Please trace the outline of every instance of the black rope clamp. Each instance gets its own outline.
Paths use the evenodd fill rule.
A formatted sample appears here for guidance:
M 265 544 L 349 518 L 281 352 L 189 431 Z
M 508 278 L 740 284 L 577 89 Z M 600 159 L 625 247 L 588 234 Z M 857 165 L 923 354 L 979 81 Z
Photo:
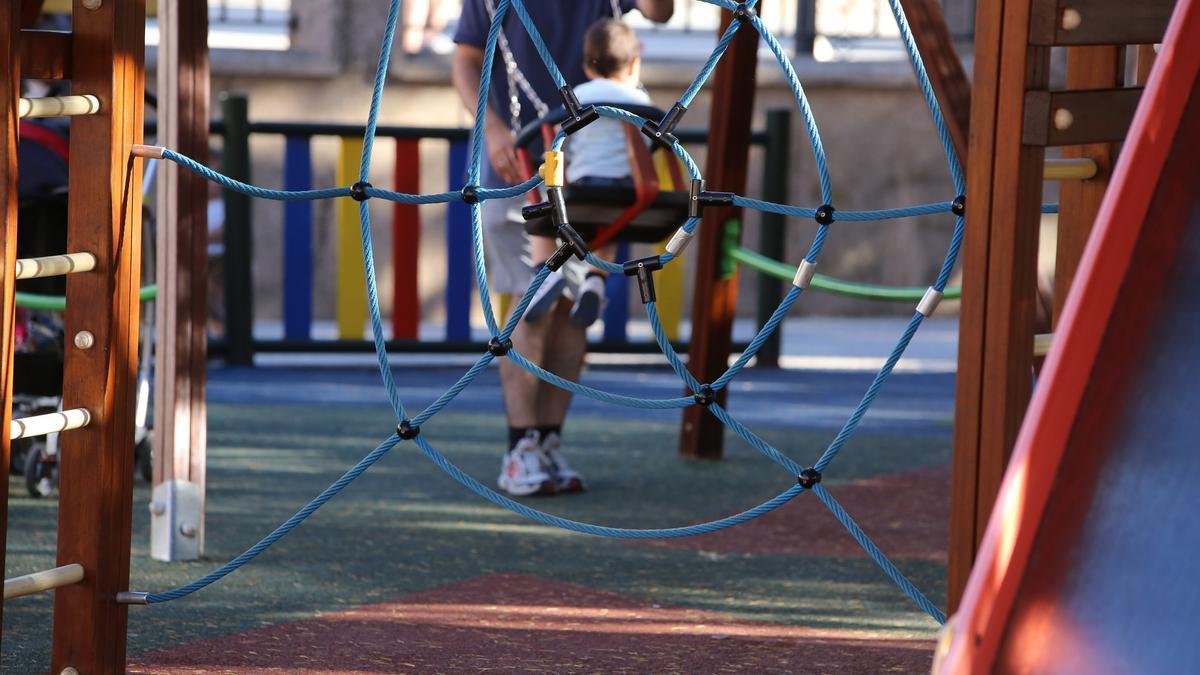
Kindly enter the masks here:
M 580 260 L 584 260 L 589 252 L 586 242 L 569 224 L 565 223 L 557 227 L 557 234 L 561 240 L 560 246 L 546 261 L 545 266 L 552 271 L 558 271 L 573 255 Z
M 594 105 L 581 106 L 571 86 L 563 86 L 559 92 L 568 116 L 560 125 L 563 132 L 569 136 L 590 124 L 599 118 L 599 114 Z
M 467 204 L 475 204 L 480 203 L 479 193 L 478 195 L 479 187 L 480 186 L 471 184 L 472 185 L 466 185 L 461 189 L 460 194 L 463 202 Z
M 522 217 L 526 222 L 543 218 L 549 215 L 555 207 L 547 201 L 536 204 L 524 206 L 521 210 Z
M 732 207 L 735 195 L 731 192 L 711 192 L 704 189 L 706 182 L 702 179 L 692 179 L 689 191 L 689 218 L 696 218 L 701 216 L 704 208 L 709 206 L 718 207 Z
M 648 120 L 641 125 L 641 131 L 655 146 L 670 149 L 678 142 L 678 138 L 674 135 L 674 131 L 688 109 L 681 102 L 676 102 L 658 123 Z
M 493 336 L 490 340 L 487 346 L 488 352 L 495 357 L 501 357 L 506 356 L 513 347 L 513 343 L 511 339 L 507 339 L 503 342 L 500 341 L 498 336 Z
M 417 437 L 420 432 L 420 427 L 412 424 L 410 420 L 402 420 L 397 426 L 397 432 L 401 439 L 406 440 L 411 440 Z
M 557 235 L 562 243 L 556 251 L 546 262 L 546 266 L 552 271 L 557 271 L 573 255 L 583 261 L 590 251 L 585 240 L 568 222 L 565 199 L 561 187 L 550 187 L 546 189 L 548 201 L 522 208 L 522 215 L 527 220 L 543 217 L 549 215 L 557 230 Z
M 658 255 L 624 262 L 623 267 L 626 276 L 632 276 L 637 278 L 643 304 L 656 301 L 656 295 L 652 273 L 662 268 L 662 264 Z
M 802 487 L 810 490 L 821 482 L 822 474 L 813 468 L 806 468 L 798 475 L 798 484 Z
M 550 208 L 549 213 L 555 226 L 561 227 L 569 224 L 565 198 L 561 187 L 550 187 L 546 189 L 548 201 Z
M 951 212 L 957 216 L 962 216 L 965 214 L 966 200 L 966 195 L 958 195 L 953 201 L 951 205 Z
M 833 206 L 829 204 L 824 204 L 816 209 L 814 216 L 815 221 L 819 224 L 825 226 L 832 224 L 834 221 L 834 216 L 835 210 Z
M 733 13 L 733 18 L 740 23 L 744 24 L 750 21 L 753 16 L 755 16 L 755 11 L 745 3 L 738 4 Z
M 350 196 L 356 201 L 363 202 L 369 199 L 369 197 L 366 192 L 366 188 L 372 188 L 373 186 L 370 182 L 360 181 L 352 185 L 350 189 Z
M 694 395 L 693 397 L 697 405 L 708 407 L 716 400 L 716 393 L 709 384 L 703 384 Z

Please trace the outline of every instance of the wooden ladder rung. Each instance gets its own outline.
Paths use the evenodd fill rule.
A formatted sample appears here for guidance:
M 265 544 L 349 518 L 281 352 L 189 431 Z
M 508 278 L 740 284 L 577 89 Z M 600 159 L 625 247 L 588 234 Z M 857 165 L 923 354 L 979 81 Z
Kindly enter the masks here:
M 4 600 L 25 596 L 77 583 L 84 579 L 84 567 L 79 564 L 69 564 L 64 566 L 12 578 L 4 580 Z
M 1098 172 L 1098 167 L 1095 161 L 1089 158 L 1060 158 L 1058 159 L 1048 159 L 1044 160 L 1043 175 L 1043 180 L 1087 180 L 1095 177 Z
M 1033 0 L 1030 24 L 1030 44 L 1041 46 L 1153 44 L 1161 41 L 1175 5 L 1175 0 Z
M 20 280 L 50 277 L 89 271 L 95 268 L 96 258 L 92 253 L 71 253 L 51 256 L 21 259 L 16 260 L 15 279 Z
M 1141 97 L 1142 87 L 1128 88 L 1061 91 L 1034 90 L 1026 92 L 1022 143 L 1033 146 L 1058 146 L 1118 142 L 1123 141 Z
M 19 117 L 23 119 L 87 115 L 95 114 L 100 111 L 101 105 L 99 99 L 92 95 L 69 95 L 38 98 L 21 98 L 19 102 Z
M 1042 357 L 1048 354 L 1052 345 L 1054 337 L 1054 333 L 1035 334 L 1033 341 L 1033 353 L 1035 357 Z
M 81 408 L 16 419 L 10 421 L 10 440 L 35 437 L 85 427 L 91 422 L 91 416 L 88 410 Z

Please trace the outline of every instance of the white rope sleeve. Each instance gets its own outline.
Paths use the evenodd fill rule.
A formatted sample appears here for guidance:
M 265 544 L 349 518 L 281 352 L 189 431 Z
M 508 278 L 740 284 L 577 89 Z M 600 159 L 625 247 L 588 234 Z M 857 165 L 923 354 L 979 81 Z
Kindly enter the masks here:
M 916 311 L 928 318 L 936 309 L 943 298 L 943 293 L 930 286 L 916 307 Z
M 816 271 L 816 264 L 804 259 L 798 267 L 793 280 L 793 285 L 798 288 L 802 289 L 806 289 L 815 275 Z

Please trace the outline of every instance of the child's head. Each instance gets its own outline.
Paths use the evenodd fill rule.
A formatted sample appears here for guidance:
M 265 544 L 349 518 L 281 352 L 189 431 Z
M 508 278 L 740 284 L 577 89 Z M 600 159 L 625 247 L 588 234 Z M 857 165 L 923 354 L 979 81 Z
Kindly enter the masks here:
M 613 19 L 605 19 L 597 22 L 590 27 L 584 36 L 584 71 L 590 79 L 610 79 L 635 85 L 640 79 L 640 43 L 634 31 L 623 22 Z

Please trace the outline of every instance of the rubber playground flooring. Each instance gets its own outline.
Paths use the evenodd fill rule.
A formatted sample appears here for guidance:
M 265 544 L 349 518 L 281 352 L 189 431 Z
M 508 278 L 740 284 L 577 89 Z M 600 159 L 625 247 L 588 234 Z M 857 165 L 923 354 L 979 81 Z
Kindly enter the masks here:
M 894 586 L 815 498 L 807 494 L 762 519 L 712 535 L 666 542 L 626 542 L 575 534 L 533 523 L 483 501 L 447 477 L 411 445 L 403 443 L 301 526 L 243 569 L 190 597 L 161 605 L 129 608 L 130 672 L 928 672 L 936 626 Z M 149 487 L 139 481 L 135 493 L 131 589 L 157 591 L 187 583 L 237 555 L 288 517 L 388 435 L 394 424 L 371 371 L 231 369 L 212 372 L 206 559 L 167 565 L 148 559 Z M 525 501 L 563 517 L 623 527 L 666 527 L 742 511 L 787 489 L 792 481 L 779 467 L 728 434 L 724 462 L 696 462 L 676 457 L 679 411 L 643 413 L 580 401 L 566 432 L 567 451 L 589 480 L 588 493 Z M 944 591 L 952 375 L 898 374 L 854 438 L 825 474 L 824 484 L 904 572 L 940 606 Z M 749 370 L 732 393 L 732 411 L 752 419 L 751 428 L 802 463 L 814 461 L 871 379 L 869 374 Z M 425 425 L 423 435 L 460 467 L 490 486 L 498 469 L 504 429 L 493 371 L 475 392 Z M 16 478 L 11 484 L 7 576 L 53 566 L 55 501 L 29 499 Z M 48 671 L 51 595 L 6 602 L 1 670 L 7 674 Z M 649 395 L 679 395 L 669 371 L 592 369 L 585 383 Z M 460 369 L 406 369 L 398 380 L 411 406 L 427 403 Z M 806 401 L 831 408 L 827 416 L 760 413 L 803 408 Z

